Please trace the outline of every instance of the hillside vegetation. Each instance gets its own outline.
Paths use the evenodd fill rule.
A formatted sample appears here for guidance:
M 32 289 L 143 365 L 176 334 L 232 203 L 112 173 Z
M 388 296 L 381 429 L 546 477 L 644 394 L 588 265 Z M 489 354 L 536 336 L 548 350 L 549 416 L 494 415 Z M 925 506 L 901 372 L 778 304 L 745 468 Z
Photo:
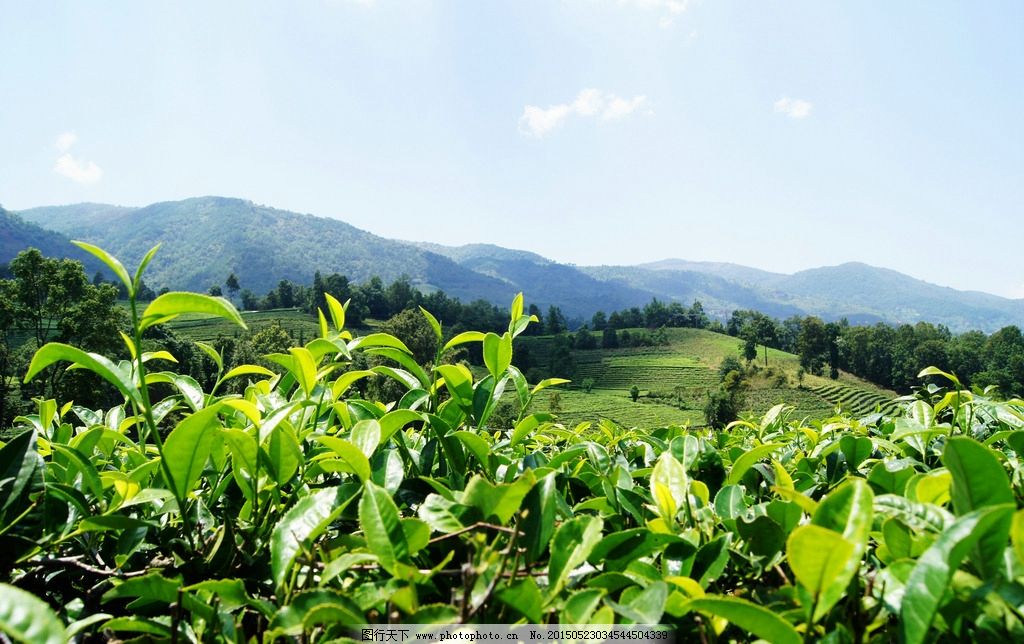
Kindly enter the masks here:
M 567 424 L 604 419 L 628 426 L 688 425 L 700 426 L 705 424 L 703 409 L 711 393 L 718 390 L 723 376 L 719 370 L 725 359 L 739 360 L 744 340 L 702 329 L 671 328 L 663 330 L 667 342 L 658 346 L 605 349 L 599 348 L 573 351 L 575 366 L 570 390 L 558 392 L 560 416 Z M 874 412 L 876 403 L 889 409 L 896 394 L 882 389 L 844 372 L 835 380 L 805 373 L 801 384 L 799 356 L 769 348 L 767 369 L 755 362 L 748 366 L 738 398 L 741 414 L 761 415 L 780 402 L 790 405 L 794 416 L 817 420 L 832 416 L 838 407 L 852 414 L 863 415 Z M 557 339 L 551 336 L 525 336 L 519 345 L 531 364 L 549 364 Z M 537 410 L 551 404 L 549 394 L 537 397 Z M 631 401 L 630 391 L 635 386 L 640 390 L 636 404 Z M 589 392 L 583 389 L 584 381 L 592 381 Z M 636 334 L 644 333 L 643 329 L 631 329 Z
M 161 241 L 168 264 L 155 268 L 150 277 L 151 286 L 205 291 L 234 272 L 244 287 L 262 295 L 284 279 L 306 285 L 315 272 L 344 274 L 357 283 L 376 275 L 389 282 L 406 273 L 415 285 L 426 290 L 440 289 L 467 302 L 481 298 L 493 303 L 504 303 L 517 291 L 529 292 L 539 306 L 559 305 L 570 318 L 587 319 L 598 310 L 610 311 L 647 304 L 653 298 L 688 305 L 699 299 L 713 317 L 724 318 L 736 309 L 753 309 L 780 318 L 796 315 L 817 315 L 828 321 L 846 318 L 853 323 L 913 324 L 921 320 L 944 325 L 955 332 L 977 329 L 989 333 L 1008 325 L 1024 326 L 1024 301 L 937 286 L 890 270 L 854 263 L 811 269 L 788 276 L 733 264 L 668 260 L 637 266 L 582 267 L 560 263 L 532 253 L 479 243 L 457 247 L 383 239 L 335 219 L 298 214 L 237 199 L 205 197 L 134 208 L 89 204 L 29 209 L 20 213 L 26 220 L 75 238 L 88 239 L 137 262 L 150 247 Z

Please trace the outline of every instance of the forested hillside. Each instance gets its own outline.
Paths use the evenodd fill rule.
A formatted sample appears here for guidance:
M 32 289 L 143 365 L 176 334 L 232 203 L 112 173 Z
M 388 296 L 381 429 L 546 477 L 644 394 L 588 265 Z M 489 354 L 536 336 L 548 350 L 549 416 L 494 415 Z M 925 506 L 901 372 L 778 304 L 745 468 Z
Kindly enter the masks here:
M 855 324 L 932 322 L 958 332 L 976 329 L 990 333 L 1008 325 L 1024 325 L 1024 301 L 937 286 L 891 270 L 855 263 L 806 270 L 787 276 L 732 263 L 696 262 L 672 259 L 635 266 L 615 265 L 614 253 L 606 266 L 573 266 L 531 253 L 482 243 L 458 247 L 383 239 L 336 219 L 298 214 L 237 199 L 203 197 L 136 208 L 87 204 L 29 209 L 23 217 L 44 227 L 98 243 L 130 259 L 137 259 L 155 243 L 163 242 L 168 263 L 149 276 L 153 286 L 205 291 L 234 272 L 243 287 L 261 295 L 285 279 L 301 284 L 309 283 L 315 272 L 343 274 L 356 283 L 378 276 L 389 283 L 404 274 L 420 290 L 440 289 L 467 302 L 482 298 L 497 304 L 518 290 L 529 292 L 539 306 L 558 305 L 571 320 L 587 319 L 595 312 L 642 306 L 653 298 L 688 305 L 699 299 L 711 316 L 723 320 L 737 309 L 754 309 L 781 319 L 793 315 L 816 315 L 830 322 L 844 318 Z

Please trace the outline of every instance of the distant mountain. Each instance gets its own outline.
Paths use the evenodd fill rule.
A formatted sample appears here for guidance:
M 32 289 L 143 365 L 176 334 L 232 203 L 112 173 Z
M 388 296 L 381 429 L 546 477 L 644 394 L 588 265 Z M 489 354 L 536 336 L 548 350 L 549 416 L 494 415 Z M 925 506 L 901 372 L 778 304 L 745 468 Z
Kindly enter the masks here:
M 343 273 L 358 283 L 377 275 L 388 283 L 406 274 L 417 287 L 426 290 L 439 289 L 465 300 L 487 296 L 496 301 L 509 302 L 516 292 L 507 283 L 473 271 L 441 255 L 375 236 L 335 219 L 315 217 L 258 205 L 249 201 L 217 197 L 203 197 L 128 209 L 112 207 L 108 211 L 93 203 L 33 210 L 29 214 L 37 219 L 46 218 L 74 236 L 106 248 L 129 266 L 136 265 L 152 245 L 162 244 L 159 253 L 147 271 L 147 283 L 155 288 L 166 287 L 204 291 L 216 284 L 223 284 L 228 274 L 235 272 L 242 286 L 262 295 L 283 279 L 310 284 L 315 271 Z
M 775 273 L 737 264 L 724 262 L 703 262 L 678 259 L 666 259 L 659 261 L 638 265 L 638 268 L 660 271 L 683 271 L 717 276 L 739 284 L 765 286 L 787 277 L 785 274 Z
M 475 244 L 458 247 L 448 247 L 435 244 L 416 243 L 417 246 L 444 255 L 477 272 L 504 281 L 515 290 L 524 292 L 532 303 L 557 304 L 567 316 L 588 319 L 598 310 L 612 311 L 647 304 L 652 298 L 664 296 L 640 286 L 597 278 L 576 267 L 555 262 L 533 253 L 484 244 Z
M 138 209 L 134 208 L 94 203 L 80 203 L 66 206 L 45 206 L 19 211 L 18 214 L 24 219 L 47 229 L 67 234 L 87 226 L 101 225 Z
M 940 287 L 891 270 L 855 263 L 812 269 L 789 275 L 733 264 L 669 259 L 638 266 L 578 266 L 563 264 L 530 252 L 479 243 L 458 247 L 383 239 L 338 220 L 294 213 L 238 199 L 203 197 L 134 208 L 89 204 L 30 209 L 21 214 L 33 223 L 103 246 L 133 266 L 156 242 L 163 245 L 146 278 L 151 286 L 205 290 L 235 272 L 244 287 L 262 295 L 283 279 L 309 284 L 315 271 L 342 273 L 359 283 L 375 275 L 388 282 L 406 274 L 422 290 L 440 289 L 467 302 L 480 298 L 505 305 L 518 290 L 543 308 L 556 303 L 570 318 L 587 319 L 597 310 L 611 311 L 646 304 L 653 298 L 688 305 L 699 299 L 710 314 L 723 319 L 736 309 L 756 309 L 780 318 L 811 314 L 831 320 L 845 317 L 853 323 L 912 323 L 923 320 L 944 325 L 955 331 L 974 329 L 990 331 L 1012 324 L 1024 327 L 1024 301 Z M 6 213 L 0 247 L 8 256 L 31 244 L 50 254 L 69 255 L 67 238 Z
M 979 329 L 990 331 L 1012 324 L 1021 325 L 1024 320 L 1024 300 L 1014 300 L 976 291 L 961 291 L 932 284 L 892 270 L 852 262 L 837 266 L 817 268 L 801 271 L 773 284 L 773 288 L 804 308 L 825 317 L 849 317 L 868 316 L 896 323 L 911 323 L 926 321 L 944 324 L 954 330 Z
M 20 252 L 28 248 L 36 248 L 46 256 L 76 259 L 82 261 L 90 278 L 102 265 L 90 255 L 72 244 L 66 236 L 54 231 L 45 229 L 27 221 L 17 214 L 7 211 L 0 207 L 0 264 L 7 264 Z
M 742 282 L 731 280 L 713 273 L 705 273 L 693 270 L 659 269 L 655 270 L 633 266 L 598 266 L 594 267 L 580 267 L 581 271 L 601 281 L 612 284 L 622 284 L 654 294 L 660 299 L 689 305 L 696 300 L 700 300 L 708 314 L 720 318 L 728 317 L 735 309 L 754 309 L 779 318 L 803 313 L 802 309 L 791 304 L 781 302 Z

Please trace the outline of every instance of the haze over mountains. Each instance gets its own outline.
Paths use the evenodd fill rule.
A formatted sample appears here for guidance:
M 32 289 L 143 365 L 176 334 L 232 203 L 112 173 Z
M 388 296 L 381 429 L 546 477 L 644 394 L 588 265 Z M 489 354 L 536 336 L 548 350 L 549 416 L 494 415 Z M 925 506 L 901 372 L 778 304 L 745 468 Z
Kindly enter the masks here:
M 202 197 L 135 208 L 88 204 L 34 208 L 14 214 L 0 211 L 0 262 L 7 262 L 21 249 L 34 245 L 48 254 L 83 257 L 67 240 L 80 238 L 110 250 L 129 266 L 136 264 L 150 247 L 161 242 L 162 248 L 146 274 L 150 286 L 204 291 L 234 272 L 243 286 L 261 295 L 285 279 L 308 285 L 315 271 L 342 273 L 358 283 L 377 275 L 387 282 L 406 274 L 422 290 L 440 289 L 465 301 L 481 298 L 504 305 L 520 290 L 542 308 L 555 303 L 569 316 L 587 319 L 597 310 L 611 311 L 646 304 L 653 298 L 687 304 L 699 298 L 709 313 L 722 319 L 737 308 L 753 308 L 780 318 L 795 314 L 815 314 L 827 319 L 846 317 L 853 323 L 912 323 L 923 320 L 944 325 L 955 331 L 978 329 L 989 332 L 1010 324 L 1024 326 L 1024 301 L 933 285 L 892 270 L 854 263 L 804 270 L 788 276 L 735 264 L 670 259 L 637 266 L 577 266 L 559 263 L 532 253 L 483 244 L 455 247 L 382 238 L 335 219 L 295 213 L 232 198 Z

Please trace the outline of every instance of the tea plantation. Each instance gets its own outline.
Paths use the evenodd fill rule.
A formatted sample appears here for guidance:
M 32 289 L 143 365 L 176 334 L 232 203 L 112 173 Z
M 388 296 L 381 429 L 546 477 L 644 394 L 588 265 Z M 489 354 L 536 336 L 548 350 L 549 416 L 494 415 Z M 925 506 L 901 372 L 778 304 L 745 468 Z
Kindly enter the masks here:
M 418 364 L 402 340 L 379 332 L 354 338 L 345 328 L 345 308 L 333 298 L 306 344 L 266 357 L 275 369 L 252 365 L 222 370 L 209 390 L 174 370 L 173 355 L 140 350 L 143 331 L 187 314 L 213 314 L 241 327 L 245 321 L 227 301 L 202 295 L 168 292 L 141 309 L 133 298 L 140 279 L 100 250 L 87 246 L 118 275 L 130 292 L 133 332 L 123 338 L 132 359 L 118 362 L 59 343 L 40 347 L 25 376 L 30 381 L 53 367 L 85 369 L 118 389 L 124 402 L 106 410 L 40 399 L 36 413 L 17 419 L 18 432 L 0 448 L 0 632 L 13 641 L 335 641 L 365 622 L 456 623 L 669 624 L 681 641 L 859 642 L 1020 641 L 1024 636 L 1024 401 L 963 389 L 955 376 L 927 368 L 921 375 L 942 382 L 922 388 L 915 400 L 882 406 L 884 414 L 807 419 L 782 405 L 730 426 L 688 429 L 685 410 L 677 422 L 643 412 L 656 404 L 595 405 L 599 422 L 563 423 L 538 401 L 566 383 L 555 379 L 531 384 L 512 363 L 513 346 L 531 323 L 518 296 L 511 305 L 508 332 L 447 334 L 427 311 L 438 349 L 429 364 Z M 653 388 L 678 377 L 701 387 L 711 366 L 695 352 L 689 361 L 662 357 L 656 375 L 647 374 L 637 354 L 602 355 L 596 378 L 621 387 L 623 372 Z M 479 344 L 487 373 L 445 362 L 453 347 Z M 398 384 L 398 397 L 374 401 L 363 384 L 384 379 Z M 874 401 L 823 389 L 806 391 L 865 411 Z M 514 419 L 490 422 L 504 395 L 514 398 Z M 580 397 L 616 395 L 562 392 L 564 406 Z M 365 370 L 350 366 L 360 354 L 372 359 Z M 224 393 L 230 381 L 245 383 L 236 393 Z

